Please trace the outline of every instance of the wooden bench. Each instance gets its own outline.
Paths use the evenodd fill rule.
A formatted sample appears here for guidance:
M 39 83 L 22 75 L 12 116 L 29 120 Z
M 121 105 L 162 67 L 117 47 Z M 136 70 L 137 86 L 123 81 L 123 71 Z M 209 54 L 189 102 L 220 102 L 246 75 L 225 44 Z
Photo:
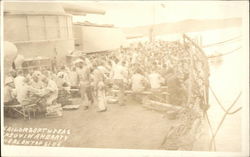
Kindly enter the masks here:
M 163 92 L 159 91 L 159 92 L 150 91 L 136 92 L 135 92 L 131 90 L 125 90 L 124 93 L 128 95 L 130 94 L 134 94 L 149 95 L 155 94 L 164 95 L 169 95 L 169 93 L 167 92 Z M 112 93 L 117 93 L 121 90 L 114 89 L 110 91 L 114 92 Z
M 70 89 L 70 92 L 79 92 L 79 89 Z
M 33 116 L 35 117 L 35 112 L 36 114 L 35 107 L 38 105 L 34 104 L 25 105 L 19 104 L 18 104 L 16 105 L 10 105 L 4 106 L 4 108 L 9 109 L 15 112 L 16 113 L 20 114 L 24 119 L 28 118 L 30 121 L 31 116 L 31 112 L 33 112 Z
M 153 97 L 153 99 L 159 99 L 160 101 L 167 102 L 168 100 L 169 94 L 168 92 L 164 92 L 158 91 L 157 92 L 151 91 L 135 92 L 131 90 L 125 90 L 124 93 L 125 95 L 134 96 L 132 95 L 137 96 L 142 96 L 143 104 L 148 101 L 149 97 Z M 121 90 L 114 89 L 112 90 L 111 91 L 111 92 L 116 94 Z
M 158 102 L 159 101 L 147 100 L 149 101 L 145 104 L 143 106 L 147 108 L 162 112 L 173 111 L 177 111 L 183 109 L 183 107 L 181 106 L 179 106 L 171 104 Z

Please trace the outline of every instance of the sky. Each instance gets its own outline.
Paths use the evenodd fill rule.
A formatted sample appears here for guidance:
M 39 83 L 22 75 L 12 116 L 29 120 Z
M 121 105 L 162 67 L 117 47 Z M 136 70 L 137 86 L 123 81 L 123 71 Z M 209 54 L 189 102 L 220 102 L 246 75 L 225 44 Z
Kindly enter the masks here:
M 82 21 L 86 20 L 90 22 L 101 24 L 113 24 L 118 27 L 128 27 L 139 26 L 171 22 L 175 22 L 188 19 L 217 19 L 237 17 L 242 17 L 247 7 L 248 1 L 207 1 L 203 2 L 195 1 L 159 1 L 155 2 L 151 1 L 145 2 L 127 2 L 121 1 L 117 2 L 105 1 L 107 2 L 99 1 L 92 2 L 106 11 L 106 15 L 100 15 L 88 14 L 87 16 L 74 18 L 74 21 Z

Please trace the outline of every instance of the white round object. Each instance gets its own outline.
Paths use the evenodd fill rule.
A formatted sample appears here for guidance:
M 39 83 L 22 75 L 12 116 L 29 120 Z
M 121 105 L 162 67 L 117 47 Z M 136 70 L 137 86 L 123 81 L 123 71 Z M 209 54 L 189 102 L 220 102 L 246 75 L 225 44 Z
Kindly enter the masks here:
M 4 59 L 11 60 L 13 61 L 17 54 L 17 46 L 16 48 L 15 44 L 12 43 L 7 41 L 4 41 Z
M 7 71 L 11 69 L 12 65 L 12 64 L 14 60 L 17 55 L 17 49 L 16 45 L 10 42 L 6 41 L 4 41 L 4 66 L 6 68 L 3 68 Z

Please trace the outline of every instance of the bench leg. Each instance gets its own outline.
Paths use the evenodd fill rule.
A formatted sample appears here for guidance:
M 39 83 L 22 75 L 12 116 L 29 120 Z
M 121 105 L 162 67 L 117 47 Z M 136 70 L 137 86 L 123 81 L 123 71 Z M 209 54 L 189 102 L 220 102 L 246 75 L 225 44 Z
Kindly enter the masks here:
M 35 111 L 33 111 L 33 117 L 35 117 Z
M 30 110 L 28 110 L 28 118 L 30 121 Z
M 24 119 L 25 120 L 27 116 L 25 110 L 24 106 L 22 109 L 22 113 L 21 114 L 23 115 Z

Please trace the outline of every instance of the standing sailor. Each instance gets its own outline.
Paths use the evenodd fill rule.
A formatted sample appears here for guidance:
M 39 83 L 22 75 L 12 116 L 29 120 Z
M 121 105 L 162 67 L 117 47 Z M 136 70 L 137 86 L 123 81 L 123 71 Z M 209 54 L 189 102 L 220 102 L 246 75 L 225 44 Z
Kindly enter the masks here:
M 81 60 L 79 59 L 76 63 L 76 65 L 77 69 L 76 69 L 80 83 L 80 89 L 81 99 L 85 110 L 89 108 L 90 101 L 93 101 L 88 92 L 90 92 L 90 71 L 86 64 Z
M 106 103 L 105 88 L 104 81 L 105 77 L 103 71 L 101 71 L 98 67 L 98 66 L 93 67 L 95 68 L 93 72 L 92 73 L 93 83 L 95 96 L 96 98 L 96 102 L 99 109 L 98 112 L 102 112 L 106 111 Z

